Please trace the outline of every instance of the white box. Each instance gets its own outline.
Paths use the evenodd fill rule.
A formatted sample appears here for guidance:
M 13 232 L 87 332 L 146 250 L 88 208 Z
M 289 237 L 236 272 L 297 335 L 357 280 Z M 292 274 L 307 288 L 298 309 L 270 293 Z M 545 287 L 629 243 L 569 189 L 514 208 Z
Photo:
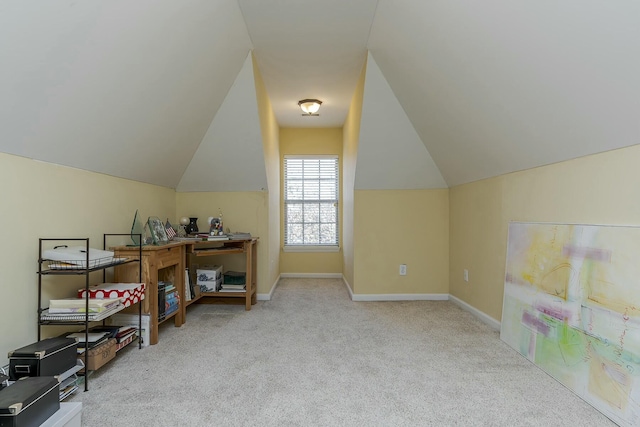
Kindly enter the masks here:
M 81 420 L 82 402 L 60 402 L 60 409 L 45 421 L 40 427 L 81 427 Z
M 202 284 L 198 285 L 196 285 L 200 287 L 201 292 L 218 292 L 222 283 L 223 279 L 219 278 L 214 281 L 210 281 L 202 282 Z
M 204 268 L 196 270 L 196 281 L 197 285 L 205 286 L 207 288 L 206 292 L 212 292 L 216 291 L 220 284 L 222 280 L 222 275 L 223 267 L 215 265 L 213 266 L 208 266 Z

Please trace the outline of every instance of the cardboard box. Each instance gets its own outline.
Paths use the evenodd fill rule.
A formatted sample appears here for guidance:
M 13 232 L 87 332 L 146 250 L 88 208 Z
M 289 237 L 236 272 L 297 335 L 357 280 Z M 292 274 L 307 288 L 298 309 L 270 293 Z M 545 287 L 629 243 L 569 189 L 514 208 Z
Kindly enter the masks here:
M 101 344 L 98 346 L 88 350 L 88 359 L 86 363 L 87 370 L 97 370 L 115 357 L 117 347 L 115 338 L 112 338 Z M 81 356 L 84 362 L 84 355 Z

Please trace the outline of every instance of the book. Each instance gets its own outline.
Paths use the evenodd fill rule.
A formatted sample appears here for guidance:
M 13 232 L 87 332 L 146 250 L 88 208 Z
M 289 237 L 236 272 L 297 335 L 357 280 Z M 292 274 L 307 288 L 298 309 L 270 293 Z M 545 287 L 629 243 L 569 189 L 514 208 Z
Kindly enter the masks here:
M 90 344 L 96 342 L 109 335 L 109 332 L 88 332 L 88 341 Z M 84 332 L 77 332 L 66 335 L 67 338 L 74 338 L 80 343 L 85 343 L 86 336 Z
M 229 240 L 229 236 L 225 235 L 218 235 L 214 236 L 209 236 L 205 239 L 208 241 L 222 241 Z
M 245 289 L 246 284 L 224 284 L 224 282 L 221 286 L 222 289 Z
M 184 291 L 185 299 L 187 302 L 192 300 L 192 294 L 191 296 L 192 289 L 190 277 L 189 270 L 187 267 L 185 270 L 185 276 L 184 283 L 185 287 Z
M 89 329 L 89 332 L 94 333 L 102 332 L 107 333 L 109 338 L 115 338 L 119 332 L 120 328 L 120 326 L 110 325 L 99 325 L 101 326 L 96 326 Z
M 194 237 L 181 237 L 177 236 L 172 239 L 175 241 L 200 241 L 203 239 L 201 238 L 196 236 Z
M 175 305 L 179 304 L 179 298 L 177 295 L 165 300 L 165 305 L 167 306 L 171 305 Z
M 175 304 L 166 308 L 165 313 L 164 312 L 165 317 L 175 312 L 179 309 L 179 304 Z
M 234 232 L 229 234 L 229 238 L 233 240 L 248 240 L 252 238 L 251 233 L 247 232 Z
M 137 328 L 132 326 L 123 326 L 125 327 L 120 327 L 120 329 L 116 335 L 115 337 L 118 341 L 130 334 L 137 331 Z
M 117 343 L 121 343 L 126 341 L 137 334 L 137 330 L 134 329 L 127 334 L 122 336 L 123 337 L 116 337 L 116 341 Z
M 137 336 L 138 335 L 134 333 L 130 335 L 125 339 L 121 341 L 118 341 L 116 349 L 116 352 L 123 348 L 132 342 Z

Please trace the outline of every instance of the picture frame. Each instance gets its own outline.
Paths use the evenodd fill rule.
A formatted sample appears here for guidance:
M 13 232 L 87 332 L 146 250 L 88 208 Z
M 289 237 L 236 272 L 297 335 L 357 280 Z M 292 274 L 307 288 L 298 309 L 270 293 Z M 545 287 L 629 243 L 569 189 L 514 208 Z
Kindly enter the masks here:
M 169 243 L 169 239 L 165 229 L 164 224 L 158 217 L 149 217 L 147 222 L 149 230 L 151 234 L 152 240 L 152 245 L 160 245 Z
M 222 226 L 220 218 L 213 218 L 210 222 L 210 233 L 211 235 L 215 235 L 222 234 L 222 230 L 221 228 Z

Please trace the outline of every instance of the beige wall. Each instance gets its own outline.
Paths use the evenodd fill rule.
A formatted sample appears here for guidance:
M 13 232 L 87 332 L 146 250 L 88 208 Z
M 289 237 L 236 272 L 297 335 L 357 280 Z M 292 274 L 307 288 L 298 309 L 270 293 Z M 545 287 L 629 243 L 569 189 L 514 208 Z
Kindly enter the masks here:
M 280 128 L 280 154 L 282 162 L 285 155 L 294 155 L 313 154 L 324 155 L 328 154 L 342 156 L 342 128 Z M 342 273 L 342 251 L 339 252 L 325 252 L 303 253 L 281 252 L 280 259 L 280 273 Z M 284 246 L 284 217 L 283 213 L 284 205 L 280 203 L 281 225 L 280 246 Z M 342 224 L 342 215 L 340 213 L 339 224 Z M 281 191 L 283 191 L 282 182 L 283 177 L 281 175 Z M 340 195 L 340 207 L 342 202 L 342 195 Z M 342 171 L 342 164 L 340 160 L 340 171 Z M 342 229 L 339 234 L 342 236 Z
M 266 289 L 267 285 L 271 284 L 271 288 L 275 287 L 279 276 L 280 246 L 279 242 L 280 232 L 280 166 L 279 143 L 279 127 L 254 56 L 252 55 L 255 84 L 264 150 L 264 155 L 268 186 L 268 224 L 261 242 L 266 248 L 266 255 L 264 259 L 260 259 L 261 263 L 268 262 L 266 276 L 266 280 L 262 289 Z
M 270 293 L 271 286 L 267 263 L 262 260 L 267 259 L 269 240 L 263 240 L 262 236 L 268 235 L 268 194 L 264 192 L 180 192 L 176 194 L 176 219 L 184 216 L 198 218 L 198 225 L 201 230 L 207 229 L 207 219 L 211 216 L 217 216 L 220 209 L 223 215 L 223 225 L 226 232 L 228 227 L 231 231 L 251 232 L 252 236 L 259 238 L 258 245 L 257 287 L 258 293 Z M 244 257 L 240 255 L 230 255 L 225 257 L 219 256 L 210 259 L 211 264 L 222 264 L 225 270 L 244 270 Z M 208 261 L 202 257 L 203 262 Z
M 447 188 L 436 190 L 359 190 L 355 192 L 354 258 L 355 266 L 353 289 L 354 294 L 448 294 L 449 232 L 449 201 Z M 399 264 L 407 264 L 407 276 L 399 276 Z
M 362 110 L 362 105 L 367 64 L 365 60 L 350 106 L 343 128 L 342 182 L 342 213 L 343 217 L 342 226 L 343 272 L 344 279 L 353 293 L 354 273 L 354 199 L 355 177 Z
M 3 242 L 0 246 L 0 359 L 0 366 L 7 363 L 7 352 L 31 343 L 37 339 L 37 278 L 38 238 L 89 237 L 91 247 L 102 248 L 103 233 L 129 233 L 135 211 L 139 209 L 140 216 L 145 219 L 149 216 L 159 216 L 162 220 L 175 217 L 175 192 L 170 189 L 61 166 L 36 161 L 0 153 L 0 222 L 3 226 Z M 78 281 L 67 277 L 64 283 L 45 288 L 45 296 L 73 296 L 78 287 Z M 92 282 L 99 282 L 103 278 L 99 272 L 91 276 Z M 45 327 L 45 336 L 56 333 L 55 328 Z
M 450 190 L 451 230 L 451 240 L 450 293 L 497 320 L 501 320 L 508 222 L 515 221 L 636 225 L 640 223 L 640 169 L 640 145 L 516 173 L 455 187 Z M 462 271 L 466 267 L 469 271 L 469 282 L 464 282 Z
M 502 291 L 505 260 L 507 226 L 503 218 L 502 199 L 504 177 L 498 177 L 450 189 L 450 293 L 499 321 L 502 303 Z M 463 282 L 463 269 L 469 271 L 469 282 Z

